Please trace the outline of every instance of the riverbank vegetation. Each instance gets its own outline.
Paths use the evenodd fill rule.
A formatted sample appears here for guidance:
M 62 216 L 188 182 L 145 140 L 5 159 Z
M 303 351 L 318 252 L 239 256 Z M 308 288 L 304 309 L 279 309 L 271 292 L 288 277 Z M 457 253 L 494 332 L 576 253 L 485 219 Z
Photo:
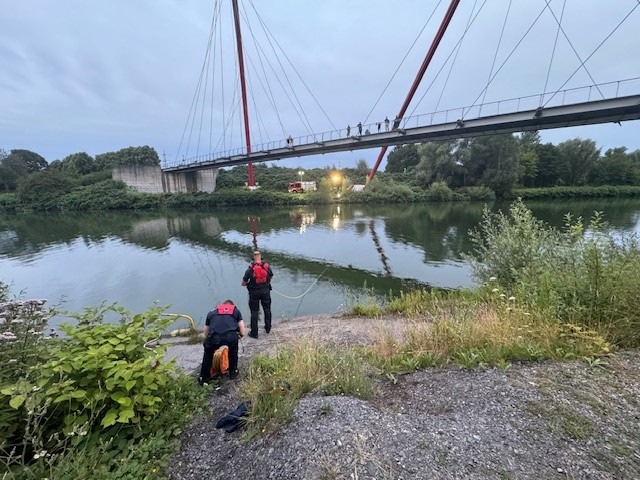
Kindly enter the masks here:
M 87 308 L 84 312 L 73 316 L 75 323 L 62 327 L 64 338 L 58 338 L 47 326 L 47 319 L 56 312 L 44 308 L 42 301 L 8 301 L 8 289 L 2 283 L 0 303 L 3 332 L 0 341 L 0 361 L 3 366 L 0 377 L 0 461 L 5 479 L 159 478 L 167 456 L 175 450 L 181 430 L 195 412 L 205 405 L 208 392 L 197 387 L 191 377 L 177 371 L 173 363 L 163 361 L 163 348 L 154 343 L 173 319 L 162 316 L 163 308 L 154 307 L 141 314 L 133 315 L 116 306 Z
M 255 179 L 260 188 L 254 191 L 246 190 L 247 166 L 220 169 L 215 193 L 173 194 L 147 194 L 134 191 L 123 183 L 111 180 L 111 169 L 118 166 L 161 165 L 157 152 L 151 146 L 131 147 L 93 157 L 83 152 L 49 163 L 37 153 L 26 150 L 0 151 L 0 210 L 11 211 L 26 209 L 47 211 L 52 210 L 157 209 L 163 208 L 216 207 L 232 205 L 278 205 L 336 203 L 412 203 L 434 201 L 488 201 L 496 198 L 511 199 L 640 196 L 640 151 L 628 152 L 624 146 L 602 152 L 593 140 L 573 139 L 556 145 L 542 143 L 537 133 L 529 132 L 518 135 L 500 135 L 398 146 L 388 155 L 386 167 L 364 190 L 352 186 L 365 184 L 370 169 L 365 160 L 359 160 L 355 168 L 315 168 L 307 170 L 254 164 Z M 318 191 L 299 194 L 288 193 L 288 184 L 303 178 L 317 183 Z
M 493 214 L 485 210 L 482 222 L 473 234 L 474 251 L 469 254 L 476 275 L 483 285 L 471 291 L 435 291 L 419 290 L 403 293 L 382 302 L 375 296 L 360 299 L 351 309 L 351 315 L 385 319 L 385 327 L 376 329 L 370 346 L 329 347 L 303 343 L 275 358 L 259 357 L 254 360 L 243 386 L 244 396 L 262 406 L 252 415 L 250 435 L 272 430 L 291 418 L 296 398 L 310 389 L 327 390 L 362 397 L 375 389 L 374 376 L 363 376 L 363 371 L 382 373 L 390 378 L 422 368 L 457 363 L 461 368 L 490 367 L 508 369 L 513 362 L 549 360 L 582 360 L 594 367 L 606 367 L 606 357 L 615 349 L 640 348 L 640 313 L 636 307 L 640 281 L 640 250 L 635 238 L 623 239 L 604 233 L 602 218 L 596 212 L 590 222 L 590 233 L 585 235 L 582 219 L 567 218 L 563 230 L 552 229 L 536 219 L 521 201 L 516 201 L 508 213 Z M 284 382 L 287 389 L 268 388 Z M 352 383 L 343 382 L 350 378 L 359 380 Z

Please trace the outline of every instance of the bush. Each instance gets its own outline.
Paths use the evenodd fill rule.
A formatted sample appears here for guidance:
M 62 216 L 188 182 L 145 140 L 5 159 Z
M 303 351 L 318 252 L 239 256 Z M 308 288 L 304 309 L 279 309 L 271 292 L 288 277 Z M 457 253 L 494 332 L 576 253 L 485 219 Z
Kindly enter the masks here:
M 70 177 L 60 172 L 50 171 L 43 171 L 34 173 L 20 180 L 16 192 L 18 200 L 24 206 L 38 210 L 55 210 L 59 208 L 58 204 L 60 199 L 74 188 L 76 184 Z
M 533 271 L 556 252 L 555 246 L 557 239 L 556 232 L 535 217 L 522 201 L 518 200 L 511 205 L 508 216 L 501 212 L 495 214 L 490 212 L 486 205 L 483 210 L 483 217 L 479 228 L 470 232 L 470 239 L 474 247 L 473 252 L 465 257 L 471 262 L 474 275 L 482 281 L 488 281 L 490 277 L 495 277 L 500 285 L 511 288 L 520 280 L 525 271 Z
M 437 201 L 449 201 L 454 197 L 453 191 L 449 188 L 445 182 L 435 182 L 430 185 L 427 191 L 427 196 L 430 200 Z
M 492 215 L 486 208 L 479 230 L 472 232 L 471 238 L 476 248 L 470 258 L 476 275 L 485 282 L 491 281 L 522 300 L 528 306 L 566 324 L 594 330 L 604 335 L 607 340 L 620 347 L 640 347 L 640 312 L 637 308 L 638 291 L 640 291 L 640 247 L 636 237 L 620 238 L 611 233 L 604 233 L 604 224 L 600 214 L 596 212 L 590 222 L 590 233 L 585 233 L 582 218 L 574 222 L 568 215 L 564 230 L 558 231 L 551 229 L 535 218 L 520 200 L 511 205 L 510 218 L 501 213 Z
M 11 425 L 13 429 L 2 428 L 0 463 L 10 467 L 15 474 L 30 472 L 33 477 L 40 478 L 32 472 L 72 466 L 78 472 L 82 466 L 68 462 L 70 458 L 82 459 L 89 466 L 98 464 L 118 466 L 117 455 L 134 456 L 139 454 L 135 447 L 148 440 L 164 444 L 178 433 L 197 397 L 192 378 L 187 383 L 177 374 L 173 362 L 163 362 L 164 347 L 153 344 L 173 319 L 163 316 L 163 308 L 155 307 L 134 316 L 113 304 L 108 307 L 89 308 L 74 317 L 78 324 L 63 326 L 66 338 L 59 340 L 42 341 L 42 336 L 33 332 L 43 329 L 43 321 L 31 327 L 23 313 L 19 322 L 11 323 L 23 328 L 8 345 L 13 351 L 3 347 L 2 354 L 12 358 L 2 358 L 4 366 L 0 392 L 0 423 Z M 91 478 L 114 478 L 108 474 L 112 467 L 107 467 L 104 475 L 93 474 Z M 118 315 L 117 321 L 110 323 L 104 320 L 109 315 Z M 44 316 L 32 315 L 36 321 Z M 177 411 L 183 412 L 179 418 L 175 416 Z

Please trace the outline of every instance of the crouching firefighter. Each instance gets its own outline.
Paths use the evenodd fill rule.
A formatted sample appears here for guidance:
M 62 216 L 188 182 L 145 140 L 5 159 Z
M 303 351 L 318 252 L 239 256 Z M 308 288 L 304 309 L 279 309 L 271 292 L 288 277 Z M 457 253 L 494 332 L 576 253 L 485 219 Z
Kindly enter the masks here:
M 240 338 L 246 335 L 247 331 L 241 313 L 231 300 L 227 300 L 218 306 L 207 314 L 204 331 L 205 339 L 203 343 L 204 351 L 201 370 L 199 380 L 200 384 L 207 383 L 210 379 L 214 351 L 223 346 L 228 346 L 229 364 L 229 378 L 236 378 L 238 374 L 238 342 Z

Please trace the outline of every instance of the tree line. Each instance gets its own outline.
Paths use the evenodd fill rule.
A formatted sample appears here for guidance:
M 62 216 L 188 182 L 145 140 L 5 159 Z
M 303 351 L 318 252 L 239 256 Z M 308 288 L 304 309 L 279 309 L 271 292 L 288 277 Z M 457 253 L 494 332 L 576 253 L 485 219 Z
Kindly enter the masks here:
M 119 166 L 148 165 L 160 165 L 159 157 L 154 148 L 147 146 L 128 147 L 115 152 L 110 152 L 99 154 L 94 157 L 84 152 L 74 153 L 61 160 L 56 160 L 49 163 L 39 154 L 28 150 L 15 149 L 8 152 L 0 148 L 0 188 L 5 191 L 17 190 L 19 184 L 33 174 L 38 174 L 41 179 L 56 173 L 62 174 L 70 179 L 76 179 L 83 176 L 109 171 L 114 167 Z M 112 177 L 109 172 L 108 178 Z
M 488 187 L 500 197 L 508 197 L 514 187 L 528 187 L 535 188 L 565 186 L 640 185 L 640 149 L 629 153 L 625 147 L 609 148 L 603 155 L 593 140 L 576 138 L 558 144 L 542 143 L 538 132 L 526 132 L 519 135 L 509 134 L 486 136 L 439 142 L 405 145 L 395 148 L 388 156 L 385 173 L 411 173 L 418 185 L 426 188 L 436 182 L 443 182 L 451 189 L 476 186 Z

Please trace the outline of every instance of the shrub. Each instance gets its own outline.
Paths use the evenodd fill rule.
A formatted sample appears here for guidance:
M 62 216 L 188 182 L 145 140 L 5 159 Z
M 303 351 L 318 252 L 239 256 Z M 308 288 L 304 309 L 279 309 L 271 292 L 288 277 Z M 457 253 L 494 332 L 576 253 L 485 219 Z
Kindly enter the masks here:
M 557 242 L 556 232 L 535 217 L 522 201 L 518 200 L 511 205 L 508 216 L 501 212 L 495 214 L 490 212 L 488 207 L 484 207 L 482 220 L 478 228 L 470 232 L 470 239 L 474 247 L 473 252 L 465 257 L 471 262 L 474 275 L 483 282 L 494 276 L 503 287 L 513 287 L 521 278 L 525 270 L 534 270 L 556 252 L 555 246 Z
M 511 205 L 510 218 L 501 213 L 493 215 L 485 209 L 481 226 L 470 235 L 476 249 L 470 257 L 475 274 L 486 282 L 495 278 L 495 284 L 514 294 L 530 307 L 564 323 L 595 330 L 616 345 L 626 347 L 640 346 L 640 313 L 637 308 L 637 293 L 640 289 L 640 248 L 636 237 L 622 238 L 610 233 L 604 233 L 604 224 L 600 214 L 596 212 L 590 222 L 590 232 L 585 233 L 582 218 L 574 222 L 568 215 L 563 231 L 552 230 L 535 218 L 520 200 Z
M 5 463 L 15 462 L 15 452 L 20 452 L 21 462 L 30 463 L 39 460 L 39 450 L 62 456 L 71 438 L 102 435 L 104 428 L 113 436 L 118 431 L 110 431 L 109 427 L 133 425 L 141 426 L 155 417 L 165 408 L 162 392 L 171 384 L 176 373 L 174 363 L 162 363 L 164 350 L 162 346 L 150 347 L 173 319 L 162 317 L 163 308 L 153 307 L 144 313 L 133 316 L 121 308 L 114 305 L 108 307 L 88 308 L 81 314 L 74 315 L 77 325 L 64 325 L 65 339 L 48 341 L 46 352 L 36 351 L 35 360 L 27 362 L 27 370 L 20 372 L 14 371 L 13 381 L 4 381 L 1 390 L 3 405 L 6 400 L 18 415 L 14 419 L 16 428 L 10 440 L 14 443 L 4 443 L 4 451 L 14 453 Z M 113 323 L 105 322 L 105 315 L 118 315 L 118 321 Z M 71 440 L 72 445 L 77 445 L 80 440 Z M 16 348 L 22 348 L 19 341 Z

